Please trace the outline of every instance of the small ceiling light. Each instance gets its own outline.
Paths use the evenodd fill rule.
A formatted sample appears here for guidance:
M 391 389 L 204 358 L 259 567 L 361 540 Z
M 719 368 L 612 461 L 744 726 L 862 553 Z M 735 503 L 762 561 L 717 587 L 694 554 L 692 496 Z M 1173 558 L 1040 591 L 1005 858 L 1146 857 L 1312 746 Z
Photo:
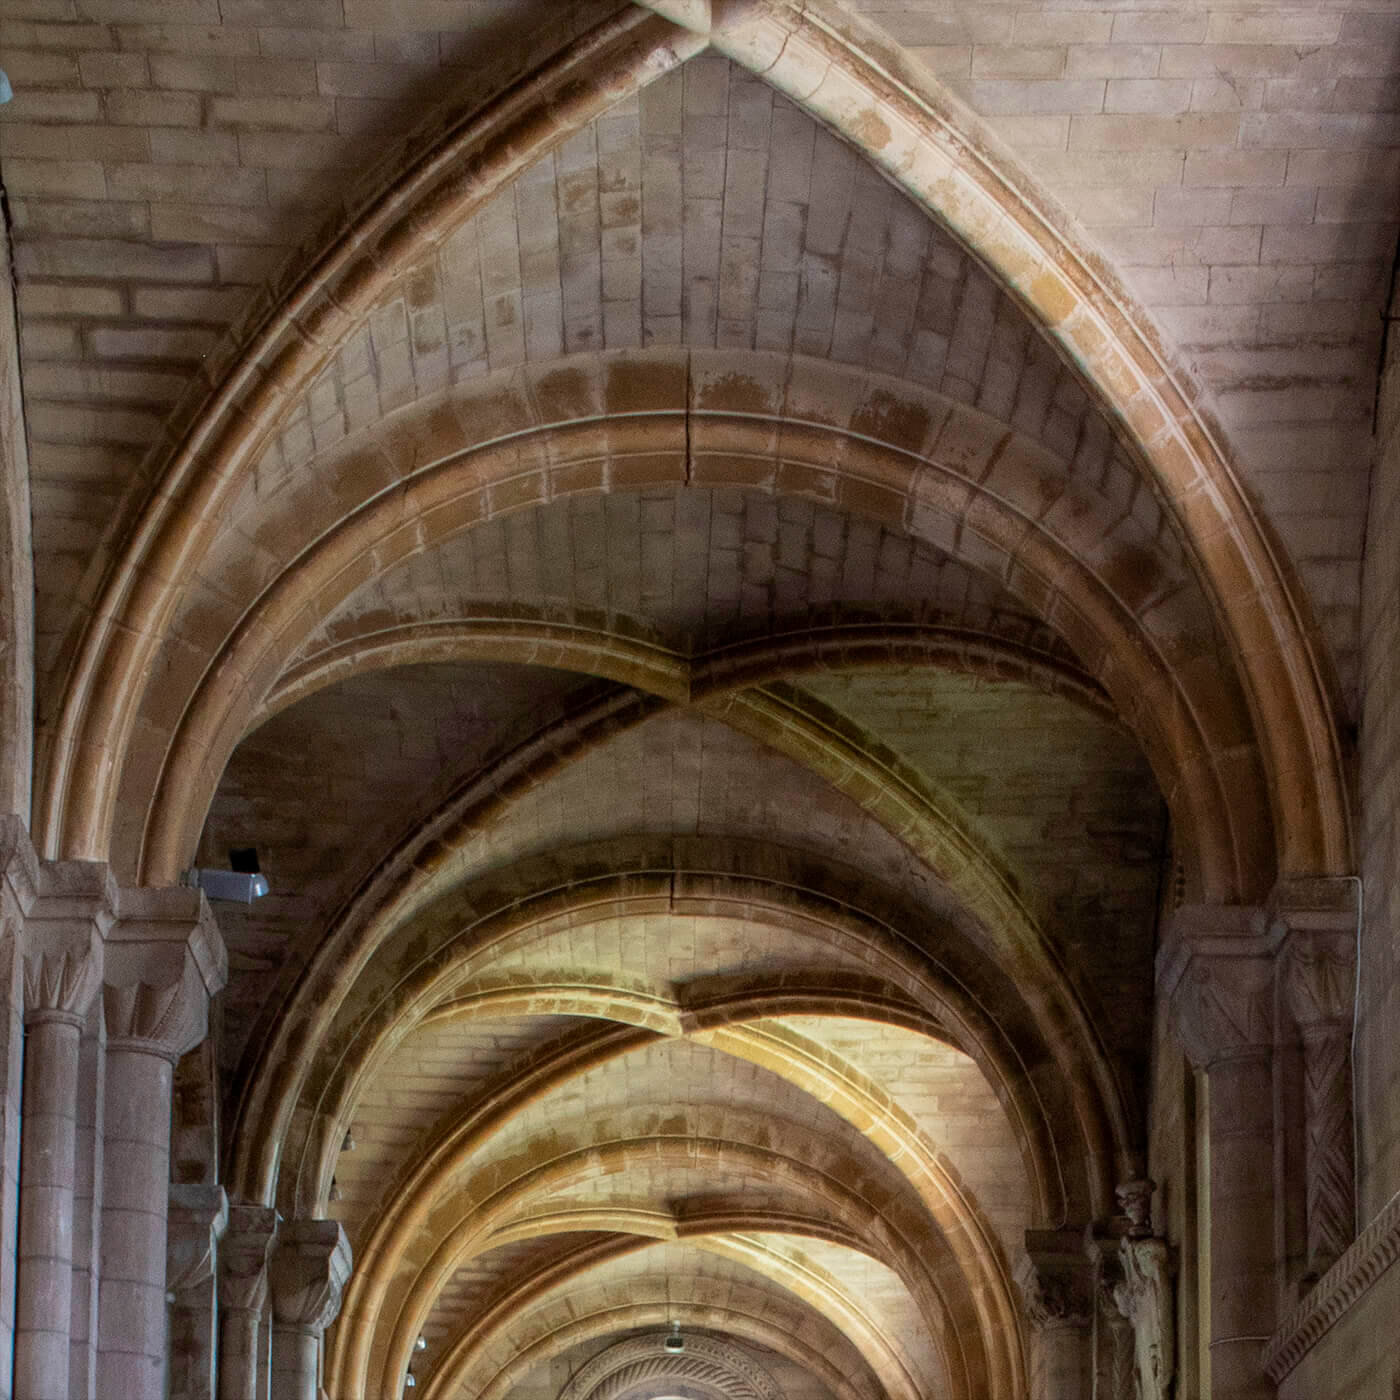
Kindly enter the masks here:
M 329 1190 L 328 1199 L 331 1202 L 338 1202 L 343 1198 L 343 1194 L 337 1180 L 333 1177 Z
M 404 1385 L 405 1390 L 416 1388 L 416 1379 L 411 1371 L 406 1374 Z
M 414 1345 L 414 1350 L 418 1352 L 426 1351 L 428 1345 L 426 1337 L 420 1334 L 417 1338 Z
M 663 1345 L 666 1352 L 673 1354 L 684 1352 L 685 1343 L 681 1333 L 679 1322 L 672 1321 L 670 1334 L 665 1338 Z
M 354 1152 L 357 1148 L 357 1143 L 352 1130 L 347 1130 L 342 1143 L 341 1152 Z
M 8 103 L 13 98 L 13 92 L 10 80 L 4 71 L 0 69 L 0 104 Z

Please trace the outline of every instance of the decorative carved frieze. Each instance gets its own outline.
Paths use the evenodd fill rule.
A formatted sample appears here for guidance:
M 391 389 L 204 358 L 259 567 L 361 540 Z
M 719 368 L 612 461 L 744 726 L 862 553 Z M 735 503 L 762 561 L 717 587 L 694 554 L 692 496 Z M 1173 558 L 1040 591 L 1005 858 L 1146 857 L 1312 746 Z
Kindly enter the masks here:
M 1400 1257 L 1400 1193 L 1396 1194 L 1317 1283 L 1301 1304 L 1285 1318 L 1263 1350 L 1263 1367 L 1275 1385 L 1290 1373 L 1318 1341 L 1349 1311 Z

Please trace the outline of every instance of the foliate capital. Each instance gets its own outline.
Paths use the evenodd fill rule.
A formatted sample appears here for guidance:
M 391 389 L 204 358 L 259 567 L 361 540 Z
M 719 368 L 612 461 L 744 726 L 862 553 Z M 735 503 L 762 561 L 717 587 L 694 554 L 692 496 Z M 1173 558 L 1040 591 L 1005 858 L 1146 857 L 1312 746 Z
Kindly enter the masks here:
M 1164 1000 L 1175 1033 L 1195 1068 L 1206 1069 L 1225 1060 L 1268 1053 L 1274 1041 L 1274 952 L 1264 911 L 1253 907 L 1193 905 L 1176 910 L 1158 956 L 1157 975 L 1158 996 Z
M 119 917 L 108 936 L 103 1000 L 109 1049 L 133 1049 L 175 1060 L 199 1043 L 207 1032 L 208 1001 L 227 981 L 227 957 L 219 931 L 202 893 L 185 887 L 125 889 L 120 896 Z
M 102 981 L 106 938 L 115 918 L 116 889 L 104 864 L 81 861 L 46 862 L 41 866 L 38 894 L 26 914 L 22 942 L 26 1018 L 32 1023 L 48 1019 L 61 1019 L 80 1026 L 88 1014 Z

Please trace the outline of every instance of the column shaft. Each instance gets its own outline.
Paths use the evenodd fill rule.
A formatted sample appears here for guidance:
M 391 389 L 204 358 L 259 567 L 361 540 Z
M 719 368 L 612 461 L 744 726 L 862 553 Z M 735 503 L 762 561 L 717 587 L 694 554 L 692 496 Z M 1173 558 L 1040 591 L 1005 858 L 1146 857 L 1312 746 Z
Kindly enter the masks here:
M 261 1310 L 242 1308 L 224 1308 L 220 1318 L 219 1380 L 218 1400 L 258 1400 L 258 1365 L 260 1356 Z
M 1211 1393 L 1218 1400 L 1271 1400 L 1274 1391 L 1260 1364 L 1260 1349 L 1275 1327 L 1275 1273 L 1273 1223 L 1273 1085 L 1271 1057 L 1266 1051 L 1216 1061 L 1209 1070 Z
M 76 1015 L 52 1011 L 31 1017 L 27 1036 L 21 1156 L 19 1268 L 14 1370 L 15 1392 L 29 1400 L 69 1400 L 69 1341 L 72 1301 L 76 1109 L 81 1021 Z
M 318 1400 L 321 1333 L 319 1329 L 278 1322 L 273 1326 L 270 1400 Z
M 166 1314 L 165 1287 L 172 1063 L 168 1057 L 115 1042 L 109 1043 L 106 1070 L 106 1136 L 104 1154 L 98 1373 L 98 1394 L 130 1400 L 165 1400 Z
M 17 1295 L 20 1155 L 23 1046 L 22 960 L 15 931 L 18 921 L 12 917 L 0 925 L 0 1400 L 11 1400 L 13 1393 L 13 1338 Z M 0 883 L 0 908 L 5 888 Z
M 101 1188 L 103 1149 L 103 1101 L 105 1046 L 101 1012 L 91 1012 L 80 1043 L 75 1164 L 72 1315 L 70 1334 L 69 1400 L 99 1400 L 96 1387 L 99 1260 L 101 1232 Z

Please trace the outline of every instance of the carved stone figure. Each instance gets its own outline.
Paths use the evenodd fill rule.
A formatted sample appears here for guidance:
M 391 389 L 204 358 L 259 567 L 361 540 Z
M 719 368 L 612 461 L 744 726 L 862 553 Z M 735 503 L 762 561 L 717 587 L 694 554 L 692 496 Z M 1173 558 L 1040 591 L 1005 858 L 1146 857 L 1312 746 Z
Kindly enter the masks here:
M 1133 1327 L 1138 1400 L 1169 1400 L 1174 1372 L 1174 1318 L 1169 1249 L 1164 1239 L 1139 1237 L 1123 1239 L 1119 1246 L 1124 1278 L 1114 1289 L 1115 1303 Z

